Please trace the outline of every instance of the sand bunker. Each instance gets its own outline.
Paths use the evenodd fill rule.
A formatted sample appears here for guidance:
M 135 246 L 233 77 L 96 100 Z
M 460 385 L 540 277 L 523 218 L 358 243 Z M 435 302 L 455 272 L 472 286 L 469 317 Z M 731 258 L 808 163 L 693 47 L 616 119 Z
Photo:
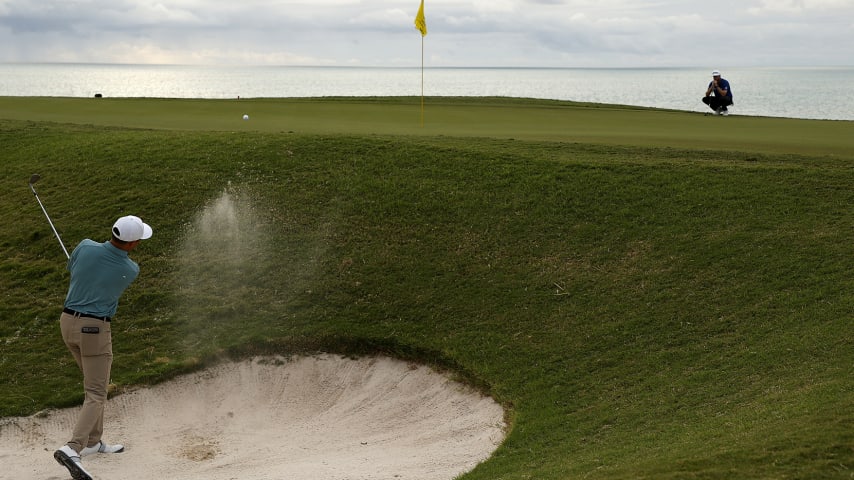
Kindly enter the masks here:
M 149 388 L 117 396 L 108 402 L 105 415 L 105 440 L 125 444 L 125 453 L 85 457 L 84 464 L 96 479 L 136 478 L 232 480 L 293 478 L 297 479 L 453 479 L 486 459 L 504 438 L 503 410 L 498 404 L 430 369 L 386 358 L 347 359 L 332 355 L 288 359 L 264 358 L 224 365 Z M 51 454 L 69 438 L 79 407 L 31 417 L 0 419 L 0 456 L 4 478 L 69 479 L 68 472 L 54 461 Z

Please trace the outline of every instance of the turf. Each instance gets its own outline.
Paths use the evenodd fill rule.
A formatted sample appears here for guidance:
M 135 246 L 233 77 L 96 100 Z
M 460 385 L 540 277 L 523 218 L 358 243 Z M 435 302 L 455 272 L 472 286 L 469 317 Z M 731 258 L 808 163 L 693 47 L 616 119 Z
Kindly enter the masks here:
M 1 118 L 140 128 L 209 131 L 251 131 L 308 134 L 400 135 L 474 137 L 655 147 L 665 147 L 767 153 L 816 155 L 850 158 L 854 155 L 853 122 L 751 117 L 734 115 L 726 118 L 691 113 L 626 106 L 511 98 L 426 98 L 422 117 L 419 98 L 405 97 L 381 98 L 301 98 L 210 100 L 189 99 L 0 97 Z M 251 116 L 249 121 L 242 121 L 243 114 Z
M 851 478 L 854 467 L 854 403 L 852 317 L 854 302 L 852 123 L 738 117 L 718 118 L 683 112 L 512 99 L 428 99 L 423 128 L 417 99 L 203 100 L 1 98 L 0 103 L 0 252 L 4 258 L 0 272 L 0 416 L 24 415 L 81 401 L 80 377 L 59 338 L 56 323 L 67 283 L 63 254 L 26 184 L 32 172 L 42 174 L 38 192 L 69 248 L 85 237 L 101 239 L 117 215 L 140 214 L 156 232 L 135 255 L 143 272 L 122 300 L 114 328 L 115 389 L 162 380 L 222 358 L 274 352 L 383 353 L 436 365 L 483 389 L 507 407 L 510 426 L 505 443 L 465 479 Z M 238 203 L 243 234 L 216 244 L 201 234 L 199 220 L 226 191 Z

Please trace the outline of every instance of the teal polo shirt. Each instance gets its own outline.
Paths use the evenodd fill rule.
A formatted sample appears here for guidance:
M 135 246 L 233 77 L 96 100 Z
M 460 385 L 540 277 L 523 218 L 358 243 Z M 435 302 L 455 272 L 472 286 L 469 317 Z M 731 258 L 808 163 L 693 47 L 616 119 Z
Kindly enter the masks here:
M 86 238 L 74 249 L 68 262 L 67 268 L 71 275 L 70 284 L 64 306 L 80 313 L 103 317 L 114 317 L 120 296 L 139 274 L 139 266 L 130 259 L 127 252 L 114 246 L 109 242 L 99 243 Z

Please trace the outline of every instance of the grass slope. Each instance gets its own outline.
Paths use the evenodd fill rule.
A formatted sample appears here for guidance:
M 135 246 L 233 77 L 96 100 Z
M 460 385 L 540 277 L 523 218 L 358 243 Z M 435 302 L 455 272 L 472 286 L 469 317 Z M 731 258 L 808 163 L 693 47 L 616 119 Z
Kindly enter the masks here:
M 135 100 L 157 130 L 104 126 L 138 121 L 115 114 L 88 114 L 82 124 L 55 124 L 33 119 L 0 120 L 0 253 L 4 259 L 0 268 L 0 416 L 29 414 L 46 407 L 80 402 L 80 377 L 59 339 L 56 322 L 67 283 L 63 255 L 25 183 L 32 173 L 40 173 L 39 194 L 68 246 L 84 238 L 102 239 L 115 216 L 137 213 L 153 225 L 156 233 L 136 254 L 143 273 L 122 300 L 114 327 L 116 387 L 161 380 L 224 355 L 329 350 L 347 353 L 383 352 L 450 368 L 508 405 L 512 429 L 494 457 L 467 475 L 466 479 L 850 478 L 854 467 L 852 312 L 854 308 L 854 260 L 850 245 L 854 215 L 854 169 L 842 138 L 832 147 L 806 142 L 810 155 L 778 154 L 761 134 L 741 152 L 711 149 L 712 137 L 692 149 L 666 145 L 667 129 L 578 139 L 541 136 L 534 130 L 507 138 L 501 117 L 521 125 L 543 121 L 543 104 L 513 101 L 494 116 L 499 134 L 489 135 L 489 125 L 459 126 L 459 133 L 417 131 L 340 120 L 353 101 L 327 113 L 327 132 L 316 110 L 316 131 L 208 131 L 194 124 L 209 115 L 183 117 L 186 124 L 164 117 L 158 100 Z M 199 221 L 226 189 L 238 201 L 242 235 L 213 242 L 200 232 Z M 741 121 L 762 127 L 774 119 L 707 118 L 698 115 L 616 108 L 612 117 L 634 116 L 645 126 L 672 114 L 681 124 Z M 852 126 L 845 122 L 803 122 L 820 137 Z M 701 134 L 686 127 L 677 144 L 694 144 Z M 610 114 L 579 107 L 574 123 L 601 114 Z M 66 99 L 36 100 L 58 111 Z M 200 110 L 221 108 L 221 102 L 195 102 Z M 357 116 L 370 117 L 371 104 Z
M 735 116 L 719 118 L 701 114 L 623 106 L 544 100 L 504 98 L 427 98 L 422 127 L 419 99 L 406 97 L 381 98 L 261 99 L 221 100 L 113 98 L 101 99 L 32 97 L 0 97 L 1 118 L 154 129 L 285 132 L 305 134 L 366 134 L 505 138 L 509 139 L 570 142 L 751 152 L 832 156 L 849 159 L 854 158 L 854 122 Z M 243 114 L 251 115 L 249 121 L 242 121 Z

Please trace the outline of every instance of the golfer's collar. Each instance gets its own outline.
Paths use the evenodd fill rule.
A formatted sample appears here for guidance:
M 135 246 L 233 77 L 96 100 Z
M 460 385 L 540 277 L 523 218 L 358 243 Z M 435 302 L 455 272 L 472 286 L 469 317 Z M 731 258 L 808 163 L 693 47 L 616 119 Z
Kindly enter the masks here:
M 111 248 L 108 250 L 117 255 L 127 257 L 129 253 L 128 251 L 124 250 L 113 244 L 111 240 L 106 241 L 108 242 L 104 242 Z

